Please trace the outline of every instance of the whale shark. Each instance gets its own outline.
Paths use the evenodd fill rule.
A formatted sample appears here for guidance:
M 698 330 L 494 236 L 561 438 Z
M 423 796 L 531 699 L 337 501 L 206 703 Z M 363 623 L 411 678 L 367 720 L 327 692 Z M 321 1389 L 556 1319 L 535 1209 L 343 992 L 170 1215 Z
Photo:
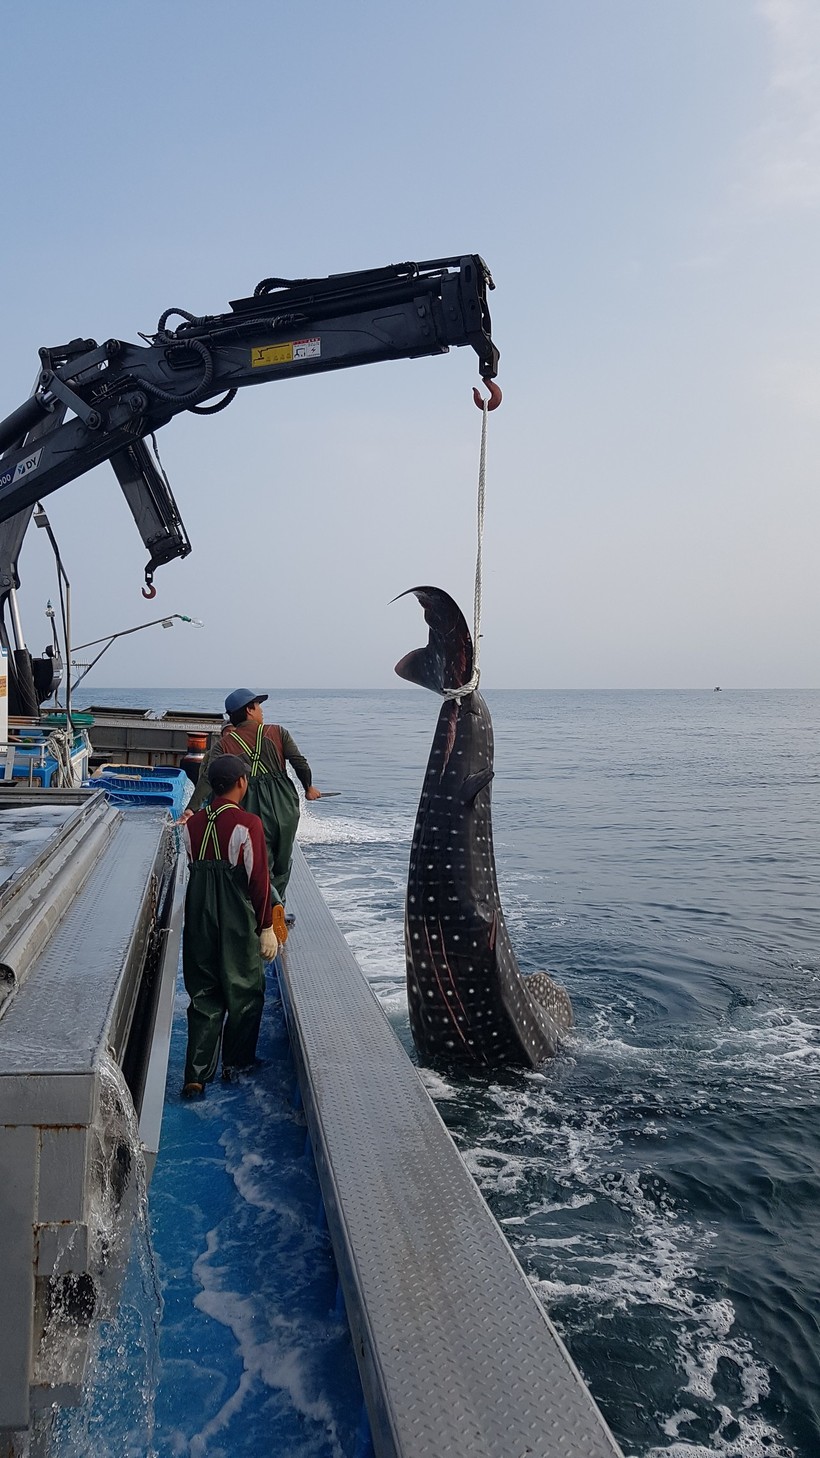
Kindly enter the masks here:
M 418 598 L 430 631 L 427 645 L 408 653 L 394 667 L 400 677 L 444 695 L 420 797 L 410 855 L 405 915 L 405 941 L 409 1018 L 415 1044 L 421 1060 L 492 1067 L 511 1065 L 537 1067 L 556 1053 L 561 1036 L 573 1025 L 569 996 L 545 971 L 522 976 L 508 933 L 498 890 L 492 835 L 491 800 L 494 743 L 490 712 L 473 684 L 473 643 L 464 617 L 455 601 L 441 589 L 423 585 L 407 590 Z

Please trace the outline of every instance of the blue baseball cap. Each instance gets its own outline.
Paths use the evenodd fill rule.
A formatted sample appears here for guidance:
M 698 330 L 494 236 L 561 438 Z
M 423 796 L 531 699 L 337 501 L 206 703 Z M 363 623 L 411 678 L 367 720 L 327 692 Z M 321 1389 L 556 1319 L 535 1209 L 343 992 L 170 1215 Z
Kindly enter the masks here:
M 264 702 L 269 696 L 265 693 L 256 693 L 245 688 L 241 688 L 230 692 L 225 701 L 225 714 L 230 715 L 255 702 Z

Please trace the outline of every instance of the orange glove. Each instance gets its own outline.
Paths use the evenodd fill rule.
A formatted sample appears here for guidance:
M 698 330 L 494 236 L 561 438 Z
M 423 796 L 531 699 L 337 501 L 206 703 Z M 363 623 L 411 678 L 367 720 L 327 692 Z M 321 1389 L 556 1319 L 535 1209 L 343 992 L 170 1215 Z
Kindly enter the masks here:
M 273 905 L 272 928 L 279 942 L 282 946 L 286 943 L 288 935 L 288 929 L 285 920 L 285 911 L 284 906 L 280 904 Z

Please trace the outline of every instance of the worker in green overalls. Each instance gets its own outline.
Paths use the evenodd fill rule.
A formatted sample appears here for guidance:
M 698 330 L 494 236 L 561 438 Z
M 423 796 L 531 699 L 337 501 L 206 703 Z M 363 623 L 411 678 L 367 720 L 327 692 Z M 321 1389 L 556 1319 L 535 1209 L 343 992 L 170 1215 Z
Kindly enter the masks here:
M 215 1074 L 222 1049 L 223 1078 L 231 1081 L 238 1071 L 254 1068 L 264 999 L 264 962 L 276 957 L 279 943 L 273 927 L 267 852 L 261 820 L 240 807 L 247 790 L 246 760 L 239 756 L 219 756 L 212 759 L 211 772 L 214 797 L 210 804 L 187 819 L 181 834 L 189 863 L 183 934 L 183 980 L 190 999 L 183 1097 L 201 1097 Z
M 197 784 L 183 819 L 198 809 L 212 792 L 208 768 L 216 755 L 242 755 L 248 762 L 248 790 L 244 807 L 262 820 L 268 850 L 273 900 L 284 905 L 300 811 L 298 792 L 286 769 L 289 762 L 303 787 L 307 801 L 321 799 L 321 792 L 313 785 L 310 767 L 289 732 L 280 725 L 265 724 L 262 706 L 269 696 L 238 688 L 225 699 L 225 711 L 230 721 L 213 750 L 203 762 Z

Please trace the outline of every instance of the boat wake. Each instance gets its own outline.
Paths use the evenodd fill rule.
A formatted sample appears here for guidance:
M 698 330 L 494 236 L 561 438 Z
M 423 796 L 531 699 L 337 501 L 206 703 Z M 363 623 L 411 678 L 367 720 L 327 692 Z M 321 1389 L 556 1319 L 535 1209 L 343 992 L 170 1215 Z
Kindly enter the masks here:
M 359 818 L 345 814 L 332 813 L 325 809 L 318 811 L 303 803 L 299 825 L 298 838 L 303 847 L 381 844 L 406 846 L 412 832 L 412 821 L 402 814 L 384 815 L 377 820 Z
M 615 1107 L 585 1107 L 569 1116 L 566 1103 L 542 1075 L 533 1075 L 524 1089 L 496 1085 L 488 1090 L 484 1130 L 476 1137 L 472 1099 L 464 1095 L 458 1127 L 453 1125 L 453 1089 L 442 1113 L 457 1138 L 463 1156 L 531 1278 L 534 1288 L 577 1358 L 610 1420 L 616 1412 L 624 1449 L 653 1458 L 699 1454 L 789 1458 L 793 1449 L 779 1444 L 777 1430 L 759 1409 L 770 1394 L 769 1372 L 738 1327 L 733 1303 L 709 1272 L 715 1235 L 707 1225 L 687 1218 L 662 1178 L 628 1152 L 624 1123 Z M 666 1441 L 636 1449 L 628 1441 L 654 1423 Z M 650 1110 L 644 1134 L 650 1139 L 665 1136 L 657 1117 Z

